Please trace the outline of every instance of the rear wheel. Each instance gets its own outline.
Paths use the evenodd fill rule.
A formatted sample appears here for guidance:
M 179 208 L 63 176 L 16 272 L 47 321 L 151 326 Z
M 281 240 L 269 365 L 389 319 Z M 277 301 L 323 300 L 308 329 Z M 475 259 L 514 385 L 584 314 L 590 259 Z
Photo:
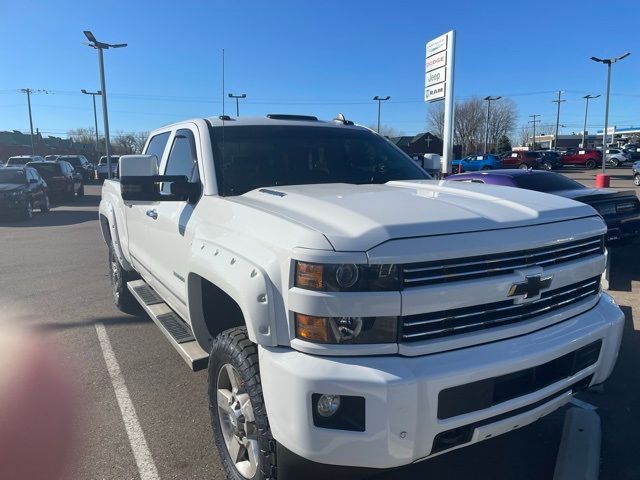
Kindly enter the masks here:
M 492 168 L 490 166 L 486 165 L 484 166 L 483 166 L 481 170 L 491 170 Z
M 529 168 L 529 166 L 527 164 L 523 163 L 519 165 L 519 169 L 526 170 L 530 169 Z
M 215 443 L 227 477 L 234 480 L 266 480 L 274 477 L 276 466 L 275 442 L 271 435 L 262 393 L 257 348 L 255 344 L 249 340 L 245 326 L 224 331 L 216 337 L 210 354 L 208 374 L 208 384 L 209 408 Z
M 78 197 L 84 197 L 85 193 L 85 188 L 84 183 L 83 183 L 80 188 L 77 194 Z
M 545 162 L 544 161 L 543 166 L 544 169 L 549 171 L 552 170 L 553 167 L 551 163 L 549 162 Z
M 593 160 L 587 160 L 586 164 L 585 162 L 585 167 L 588 169 L 592 169 L 596 168 L 596 162 Z
M 40 207 L 40 211 L 43 212 L 48 212 L 50 209 L 50 202 L 48 194 L 45 194 L 44 199 L 43 199 Z
M 130 313 L 136 310 L 138 305 L 136 300 L 126 286 L 127 282 L 135 279 L 135 275 L 123 269 L 115 253 L 112 245 L 109 246 L 109 266 L 113 301 L 117 308 L 123 312 Z
M 619 167 L 621 164 L 621 163 L 618 159 L 612 158 L 610 161 L 611 165 L 615 167 Z
M 634 176 L 634 183 L 636 186 L 640 186 L 640 173 L 636 173 Z

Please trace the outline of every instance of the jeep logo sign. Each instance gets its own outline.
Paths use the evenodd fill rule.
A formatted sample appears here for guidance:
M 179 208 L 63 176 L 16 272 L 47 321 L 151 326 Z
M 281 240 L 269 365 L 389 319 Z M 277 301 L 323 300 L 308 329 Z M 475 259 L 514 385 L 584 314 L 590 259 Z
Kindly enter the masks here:
M 446 79 L 446 67 L 441 67 L 426 73 L 426 78 L 425 82 L 426 86 L 432 86 L 438 83 L 444 82 Z

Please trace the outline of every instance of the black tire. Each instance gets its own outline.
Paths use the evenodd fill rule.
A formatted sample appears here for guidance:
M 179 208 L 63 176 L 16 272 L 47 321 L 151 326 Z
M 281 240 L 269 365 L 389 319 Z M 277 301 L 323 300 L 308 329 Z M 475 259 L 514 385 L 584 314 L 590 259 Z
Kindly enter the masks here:
M 24 210 L 22 215 L 23 219 L 27 220 L 31 220 L 32 219 L 34 215 L 33 208 L 33 203 L 31 199 L 28 199 L 25 204 Z
M 78 197 L 84 197 L 85 193 L 85 187 L 84 183 L 83 183 L 80 188 L 80 189 L 77 194 Z
M 585 166 L 586 169 L 595 169 L 596 167 L 596 162 L 593 160 L 591 159 L 586 161 Z
M 488 171 L 486 170 L 491 170 L 492 168 L 490 166 L 486 165 L 482 167 L 481 170 Z
M 618 167 L 622 164 L 621 163 L 619 160 L 615 159 L 611 159 L 610 162 L 613 167 Z
M 634 176 L 633 180 L 635 185 L 638 186 L 640 186 L 640 174 L 638 173 L 637 172 Z
M 549 162 L 544 162 L 542 166 L 544 167 L 542 168 L 548 171 L 551 171 L 553 168 L 552 164 Z
M 272 439 L 263 397 L 258 359 L 257 346 L 249 340 L 245 326 L 224 331 L 218 335 L 214 341 L 210 355 L 208 371 L 208 387 L 209 407 L 212 427 L 214 435 L 214 442 L 217 448 L 221 462 L 228 478 L 234 480 L 267 480 L 276 478 L 276 442 Z M 257 465 L 254 473 L 247 477 L 240 473 L 230 455 L 226 443 L 220 419 L 223 414 L 219 414 L 218 397 L 219 381 L 223 369 L 227 369 L 230 365 L 240 377 L 242 394 L 248 394 L 255 422 L 241 422 L 243 430 L 251 433 L 252 440 L 256 441 L 258 446 Z
M 112 246 L 110 244 L 109 249 L 109 272 L 111 281 L 112 295 L 114 303 L 118 309 L 126 313 L 133 313 L 137 311 L 139 306 L 136 300 L 128 289 L 126 285 L 129 281 L 135 280 L 138 277 L 134 273 L 124 270 L 116 256 Z
M 527 164 L 523 163 L 521 164 L 520 164 L 518 168 L 524 170 L 528 170 L 529 168 L 529 166 Z
M 40 207 L 40 211 L 43 212 L 48 212 L 50 209 L 50 200 L 48 194 L 45 194 L 44 199 L 41 204 Z

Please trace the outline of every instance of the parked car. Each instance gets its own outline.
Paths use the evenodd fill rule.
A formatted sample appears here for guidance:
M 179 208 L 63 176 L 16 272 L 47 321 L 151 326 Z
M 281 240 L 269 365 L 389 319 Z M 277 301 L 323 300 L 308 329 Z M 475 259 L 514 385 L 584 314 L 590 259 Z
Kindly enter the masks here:
M 0 216 L 18 215 L 26 219 L 32 218 L 34 209 L 38 209 L 42 212 L 48 211 L 50 207 L 47 184 L 36 170 L 27 166 L 28 167 L 8 167 L 0 169 Z
M 541 157 L 540 163 L 542 168 L 546 170 L 559 169 L 563 167 L 563 163 L 561 153 L 557 151 L 553 150 L 541 150 L 537 152 L 540 153 Z
M 58 156 L 56 161 L 65 161 L 71 164 L 77 172 L 78 171 L 82 176 L 84 184 L 88 183 L 95 178 L 95 169 L 94 165 L 89 162 L 83 155 L 66 155 L 64 156 Z
M 582 166 L 588 169 L 593 169 L 602 165 L 602 151 L 595 149 L 580 149 L 562 154 L 562 161 L 565 166 Z
M 542 159 L 542 157 L 540 153 L 536 151 L 513 151 L 511 154 L 502 159 L 502 168 L 511 168 L 530 169 L 528 168 L 536 169 L 540 168 Z
M 99 161 L 97 166 L 95 170 L 95 179 L 101 182 L 108 178 L 107 169 L 107 156 L 102 156 Z M 119 156 L 110 155 L 112 172 L 112 177 L 118 177 L 118 168 Z
M 503 170 L 496 172 L 489 172 L 460 174 L 447 177 L 448 181 L 463 181 L 522 188 L 541 192 L 550 193 L 585 203 L 593 207 L 604 218 L 608 229 L 606 239 L 608 244 L 628 243 L 640 234 L 640 203 L 634 191 L 619 191 L 612 189 L 596 189 L 587 187 L 558 173 L 552 172 L 536 172 L 517 170 Z
M 5 166 L 23 166 L 31 162 L 44 162 L 44 158 L 41 156 L 33 155 L 22 155 L 18 156 L 13 156 L 8 159 Z
M 636 186 L 640 186 L 640 161 L 638 161 L 633 164 L 632 169 L 633 179 L 634 183 Z
M 48 185 L 51 198 L 61 199 L 74 200 L 76 196 L 84 196 L 84 185 L 81 174 L 75 171 L 71 164 L 65 161 L 45 161 L 27 164 L 31 167 L 37 170 L 40 175 L 45 179 Z
M 498 156 L 494 154 L 488 154 L 484 155 L 480 154 L 481 155 L 471 155 L 461 159 L 453 160 L 452 165 L 453 172 L 459 172 L 461 166 L 463 171 L 474 171 L 498 169 L 502 167 L 502 162 Z
M 624 153 L 625 153 L 629 156 L 630 160 L 635 162 L 636 161 L 640 160 L 640 145 L 635 143 L 625 145 L 622 149 Z
M 631 155 L 625 152 L 624 150 L 615 148 L 611 148 L 606 151 L 605 159 L 607 163 L 611 164 L 613 166 L 620 166 L 627 162 L 632 162 Z
M 208 369 L 208 406 L 224 479 L 302 479 L 312 471 L 315 478 L 360 478 L 362 474 L 407 465 L 520 428 L 567 404 L 575 392 L 606 381 L 614 366 L 624 328 L 624 314 L 599 284 L 607 261 L 603 243 L 606 223 L 591 207 L 561 197 L 516 189 L 434 182 L 412 160 L 383 137 L 364 127 L 320 120 L 310 116 L 274 114 L 265 118 L 241 117 L 231 122 L 218 117 L 180 122 L 152 131 L 142 154 L 120 158 L 120 180 L 105 180 L 98 214 L 108 260 L 112 302 L 120 309 L 143 308 L 192 370 Z

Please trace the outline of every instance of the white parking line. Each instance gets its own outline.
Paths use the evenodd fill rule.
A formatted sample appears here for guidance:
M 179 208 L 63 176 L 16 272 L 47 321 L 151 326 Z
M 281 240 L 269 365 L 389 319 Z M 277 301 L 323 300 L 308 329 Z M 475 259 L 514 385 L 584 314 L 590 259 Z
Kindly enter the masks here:
M 96 323 L 95 327 L 99 341 L 121 413 L 125 427 L 139 472 L 141 480 L 159 480 L 158 472 L 149 449 L 122 374 L 103 323 Z

